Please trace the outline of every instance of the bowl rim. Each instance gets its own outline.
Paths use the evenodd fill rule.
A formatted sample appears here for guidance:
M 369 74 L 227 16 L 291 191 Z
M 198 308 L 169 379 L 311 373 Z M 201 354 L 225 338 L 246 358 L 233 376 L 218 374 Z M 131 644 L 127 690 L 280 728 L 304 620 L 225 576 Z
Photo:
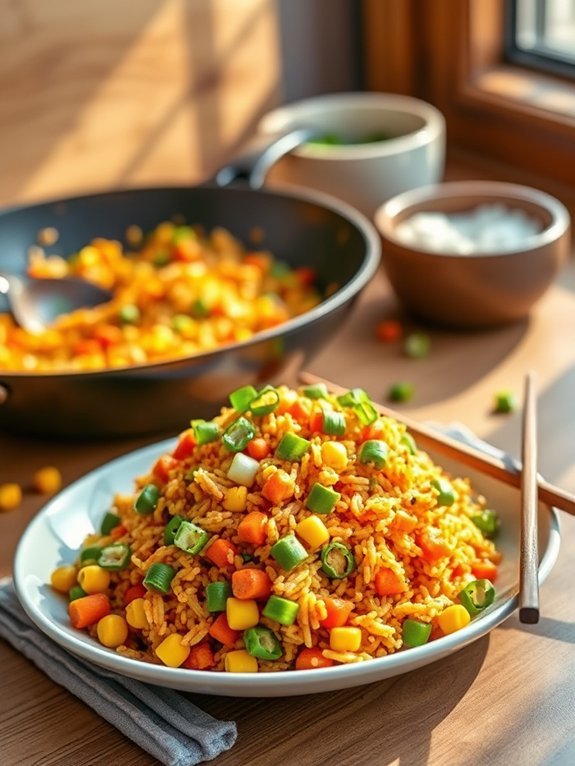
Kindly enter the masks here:
M 381 159 L 402 154 L 427 145 L 445 135 L 446 125 L 444 115 L 432 104 L 416 97 L 399 94 L 374 92 L 345 92 L 318 95 L 279 106 L 267 112 L 258 122 L 257 132 L 265 134 L 304 124 L 307 111 L 316 108 L 321 111 L 325 107 L 326 111 L 351 112 L 358 108 L 374 111 L 400 113 L 422 119 L 421 127 L 406 133 L 383 140 L 360 144 L 332 145 L 325 146 L 316 144 L 304 143 L 292 150 L 291 154 L 301 159 L 333 162 Z
M 503 181 L 489 180 L 463 180 L 442 182 L 419 187 L 396 195 L 380 205 L 374 213 L 373 220 L 384 241 L 390 242 L 407 251 L 440 258 L 473 259 L 500 258 L 519 253 L 526 253 L 546 246 L 557 241 L 569 231 L 571 220 L 569 212 L 565 205 L 552 195 L 535 187 Z M 490 200 L 513 207 L 513 202 L 528 202 L 549 214 L 551 218 L 550 224 L 540 232 L 528 236 L 523 245 L 494 252 L 480 251 L 463 254 L 454 252 L 437 251 L 420 244 L 414 247 L 396 235 L 394 222 L 397 216 L 427 202 L 456 199 L 463 200 L 467 197 L 485 197 L 482 201 L 472 203 L 471 209 Z

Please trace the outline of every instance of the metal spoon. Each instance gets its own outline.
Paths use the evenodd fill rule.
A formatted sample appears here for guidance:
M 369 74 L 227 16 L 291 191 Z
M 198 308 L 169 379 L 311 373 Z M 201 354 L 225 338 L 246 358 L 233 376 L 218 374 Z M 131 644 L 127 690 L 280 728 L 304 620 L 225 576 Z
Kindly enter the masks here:
M 33 332 L 41 332 L 60 315 L 82 308 L 88 308 L 111 300 L 112 296 L 110 292 L 92 283 L 80 279 L 70 278 L 46 279 L 38 278 L 29 279 L 0 271 L 0 293 L 6 296 L 12 314 L 18 324 L 26 330 Z

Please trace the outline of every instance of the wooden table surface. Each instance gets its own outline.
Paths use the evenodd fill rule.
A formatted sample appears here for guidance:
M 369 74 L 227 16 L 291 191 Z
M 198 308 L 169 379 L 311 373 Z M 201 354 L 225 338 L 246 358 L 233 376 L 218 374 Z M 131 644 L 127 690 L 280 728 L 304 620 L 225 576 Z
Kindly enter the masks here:
M 235 747 L 214 761 L 217 766 L 279 764 L 339 764 L 430 764 L 437 766 L 512 764 L 575 764 L 575 594 L 572 575 L 575 556 L 575 518 L 563 515 L 561 551 L 555 568 L 541 590 L 541 620 L 536 626 L 522 626 L 515 615 L 487 636 L 446 659 L 410 673 L 375 684 L 323 695 L 263 700 L 193 696 L 193 701 L 214 716 L 236 720 L 240 732 Z M 514 454 L 519 455 L 520 413 L 500 417 L 490 413 L 494 391 L 509 387 L 521 395 L 523 375 L 530 367 L 538 374 L 540 471 L 551 481 L 575 492 L 575 268 L 571 264 L 526 322 L 498 330 L 464 334 L 433 330 L 420 324 L 410 324 L 431 333 L 433 350 L 425 360 L 406 359 L 395 346 L 380 344 L 374 337 L 375 322 L 400 311 L 381 272 L 358 300 L 351 319 L 323 351 L 307 364 L 309 369 L 348 386 L 364 386 L 374 398 L 383 398 L 390 383 L 406 378 L 416 384 L 416 397 L 404 410 L 416 418 L 464 422 L 478 434 Z M 100 764 L 145 766 L 156 762 L 64 689 L 57 686 L 7 644 L 0 640 L 0 762 L 5 766 L 78 766 Z M 67 484 L 104 461 L 159 437 L 103 443 L 56 443 L 0 434 L 0 482 L 11 480 L 27 485 L 34 470 L 44 464 L 57 464 Z M 42 505 L 42 499 L 28 492 L 20 509 L 0 515 L 0 575 L 9 574 L 15 544 L 27 523 Z M 182 426 L 191 413 L 183 413 Z

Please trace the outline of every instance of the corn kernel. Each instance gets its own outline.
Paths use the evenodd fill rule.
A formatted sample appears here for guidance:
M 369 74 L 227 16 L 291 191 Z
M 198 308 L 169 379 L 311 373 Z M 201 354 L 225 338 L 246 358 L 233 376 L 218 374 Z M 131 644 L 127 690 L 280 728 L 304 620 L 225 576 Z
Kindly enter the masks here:
M 328 466 L 337 471 L 341 471 L 345 469 L 348 461 L 347 452 L 345 445 L 339 442 L 327 441 L 322 444 L 321 449 L 321 455 L 323 464 Z
M 61 488 L 62 482 L 62 477 L 60 472 L 56 467 L 50 466 L 45 466 L 34 473 L 32 480 L 32 485 L 35 491 L 41 494 L 50 495 L 55 493 Z
M 330 647 L 333 651 L 344 652 L 348 651 L 355 652 L 359 650 L 362 638 L 361 629 L 357 627 L 336 627 L 331 629 L 330 634 Z
M 235 650 L 226 654 L 224 660 L 226 672 L 258 672 L 258 663 L 256 658 L 248 654 L 247 650 Z
M 77 583 L 77 571 L 75 566 L 71 565 L 63 565 L 54 570 L 51 575 L 51 585 L 53 589 L 59 592 L 67 594 L 72 587 Z
M 106 591 L 110 582 L 110 572 L 95 564 L 89 565 L 80 569 L 77 575 L 77 579 L 78 583 L 87 594 L 102 593 Z
M 168 667 L 179 667 L 185 662 L 190 652 L 190 647 L 186 645 L 182 645 L 182 636 L 176 633 L 173 633 L 165 638 L 156 648 L 155 652 L 159 659 Z
M 226 602 L 226 615 L 229 627 L 233 630 L 245 630 L 258 624 L 259 620 L 259 612 L 257 604 L 255 600 L 246 599 L 242 600 L 234 597 L 229 597 Z
M 470 621 L 470 615 L 463 605 L 456 604 L 446 608 L 438 617 L 437 619 L 439 626 L 444 634 L 450 634 L 465 627 Z
M 247 493 L 247 487 L 242 486 L 227 488 L 223 502 L 224 509 L 234 512 L 242 512 L 246 509 Z
M 296 535 L 300 538 L 312 549 L 316 549 L 329 541 L 330 537 L 329 531 L 323 522 L 318 516 L 313 515 L 306 518 L 297 524 L 295 531 Z
M 126 620 L 129 626 L 136 629 L 143 629 L 149 626 L 144 607 L 144 598 L 135 598 L 126 607 Z
M 109 648 L 115 648 L 125 643 L 128 636 L 128 626 L 125 619 L 120 615 L 114 614 L 110 614 L 98 620 L 97 627 L 97 636 L 101 644 Z
M 0 485 L 0 511 L 7 511 L 16 509 L 22 503 L 22 488 L 16 483 L 7 483 Z

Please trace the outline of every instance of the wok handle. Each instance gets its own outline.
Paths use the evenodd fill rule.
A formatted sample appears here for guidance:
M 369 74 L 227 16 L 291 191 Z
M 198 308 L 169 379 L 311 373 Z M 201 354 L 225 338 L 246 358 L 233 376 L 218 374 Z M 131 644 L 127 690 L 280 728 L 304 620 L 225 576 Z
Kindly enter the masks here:
M 273 134 L 257 135 L 248 142 L 240 154 L 217 172 L 212 181 L 219 187 L 224 187 L 235 181 L 240 180 L 246 181 L 251 189 L 258 189 L 262 187 L 266 176 L 271 167 L 282 157 L 317 134 L 317 130 L 310 127 L 302 126 Z

